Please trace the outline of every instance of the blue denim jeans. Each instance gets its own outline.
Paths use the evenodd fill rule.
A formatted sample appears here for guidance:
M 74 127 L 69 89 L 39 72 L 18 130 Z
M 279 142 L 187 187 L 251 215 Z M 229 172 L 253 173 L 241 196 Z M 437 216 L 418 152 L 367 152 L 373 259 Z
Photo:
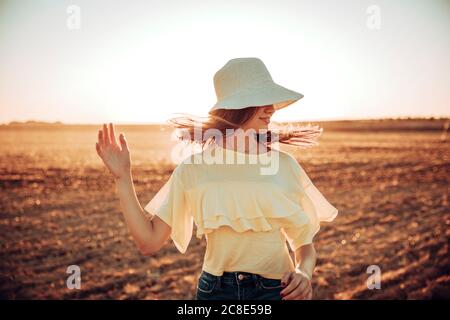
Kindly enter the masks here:
M 196 295 L 196 300 L 281 300 L 280 292 L 283 288 L 281 285 L 281 280 L 265 278 L 256 274 L 245 272 L 224 272 L 222 276 L 215 276 L 203 270 L 198 280 Z

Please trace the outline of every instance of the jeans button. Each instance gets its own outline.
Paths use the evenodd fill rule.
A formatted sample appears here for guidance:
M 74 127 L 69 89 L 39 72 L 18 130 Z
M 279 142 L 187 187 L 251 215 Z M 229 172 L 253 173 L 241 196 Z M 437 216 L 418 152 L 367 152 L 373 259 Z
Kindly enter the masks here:
M 243 280 L 244 279 L 244 275 L 240 274 L 239 273 L 238 278 L 239 280 Z

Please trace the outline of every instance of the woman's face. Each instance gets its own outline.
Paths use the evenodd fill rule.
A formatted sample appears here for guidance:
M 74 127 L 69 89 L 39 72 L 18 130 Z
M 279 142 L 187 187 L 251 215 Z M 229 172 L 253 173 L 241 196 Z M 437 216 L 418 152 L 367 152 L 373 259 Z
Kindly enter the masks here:
M 264 106 L 258 107 L 257 111 L 253 117 L 245 123 L 241 128 L 245 130 L 249 129 L 253 129 L 257 131 L 259 130 L 268 129 L 268 126 L 270 122 L 272 116 L 275 111 L 275 108 L 271 105 L 266 105 L 268 106 Z

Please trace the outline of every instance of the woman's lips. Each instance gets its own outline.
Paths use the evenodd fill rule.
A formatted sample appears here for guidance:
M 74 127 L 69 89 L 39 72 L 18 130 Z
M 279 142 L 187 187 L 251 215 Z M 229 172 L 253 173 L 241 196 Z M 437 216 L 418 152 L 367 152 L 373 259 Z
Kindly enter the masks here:
M 259 118 L 267 124 L 271 123 L 270 122 L 270 117 L 261 117 Z

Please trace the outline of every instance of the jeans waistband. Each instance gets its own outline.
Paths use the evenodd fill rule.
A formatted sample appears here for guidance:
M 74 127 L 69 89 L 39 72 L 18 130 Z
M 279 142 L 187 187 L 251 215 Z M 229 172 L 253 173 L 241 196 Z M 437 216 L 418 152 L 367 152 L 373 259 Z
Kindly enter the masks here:
M 247 272 L 223 272 L 222 276 L 219 276 L 213 275 L 203 270 L 201 276 L 211 280 L 220 281 L 218 282 L 224 283 L 244 285 L 247 284 L 257 283 L 260 278 L 263 278 L 260 275 Z

